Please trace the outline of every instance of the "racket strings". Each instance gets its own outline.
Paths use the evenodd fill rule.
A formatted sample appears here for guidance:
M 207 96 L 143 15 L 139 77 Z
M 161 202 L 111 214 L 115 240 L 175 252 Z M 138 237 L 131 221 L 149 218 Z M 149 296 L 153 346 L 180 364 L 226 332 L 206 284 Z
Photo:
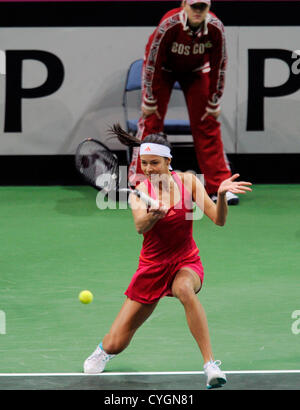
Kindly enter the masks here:
M 129 192 L 133 193 L 141 199 L 149 206 L 157 207 L 156 201 L 155 201 L 147 195 L 139 191 L 133 190 L 129 187 L 120 189 L 122 174 L 119 169 L 118 159 L 116 155 L 107 148 L 104 144 L 99 141 L 88 138 L 78 145 L 75 155 L 75 165 L 77 170 L 88 183 L 99 190 L 104 191 L 105 195 L 111 191 L 119 193 L 123 192 L 127 194 L 127 200 Z M 127 171 L 125 177 L 127 178 Z
M 75 157 L 77 170 L 91 183 L 98 186 L 101 189 L 109 190 L 112 189 L 112 185 L 116 185 L 118 173 L 118 162 L 115 155 L 111 152 L 102 147 L 97 143 L 93 141 L 86 141 L 81 145 L 79 146 Z

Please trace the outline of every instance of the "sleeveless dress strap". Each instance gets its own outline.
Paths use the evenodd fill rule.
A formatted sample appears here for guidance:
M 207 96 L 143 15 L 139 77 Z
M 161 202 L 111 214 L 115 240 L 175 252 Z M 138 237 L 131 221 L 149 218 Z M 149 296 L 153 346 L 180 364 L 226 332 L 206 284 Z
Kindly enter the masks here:
M 190 208 L 190 202 L 192 202 L 192 195 L 184 186 L 181 179 L 175 171 L 172 171 L 171 174 L 178 187 L 180 192 L 180 196 L 183 204 L 185 204 L 185 199 L 189 205 L 188 208 Z M 153 186 L 149 180 L 145 179 L 144 181 L 147 187 L 149 196 L 154 199 L 158 199 L 156 194 Z
M 184 191 L 184 187 L 182 183 L 181 179 L 175 171 L 172 171 L 171 174 L 178 187 L 180 192 L 180 196 L 182 200 L 184 200 L 184 196 L 185 192 Z
M 145 179 L 144 181 L 147 187 L 149 196 L 153 199 L 157 199 L 157 197 L 154 189 L 152 184 L 151 183 L 148 179 Z
M 193 204 L 192 193 L 191 193 L 187 190 L 182 182 L 182 181 L 178 174 L 174 171 L 172 171 L 172 175 L 179 188 L 181 196 L 182 202 L 182 203 L 184 206 L 188 211 L 192 209 L 193 208 Z

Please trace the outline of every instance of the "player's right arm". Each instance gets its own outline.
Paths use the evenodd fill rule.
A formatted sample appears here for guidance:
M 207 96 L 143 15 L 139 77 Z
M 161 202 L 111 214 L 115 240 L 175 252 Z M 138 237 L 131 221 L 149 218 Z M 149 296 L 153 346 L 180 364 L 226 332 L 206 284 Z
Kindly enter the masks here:
M 134 194 L 130 194 L 129 200 L 132 211 L 135 226 L 138 233 L 141 234 L 145 233 L 152 229 L 156 222 L 161 219 L 166 215 L 168 211 L 164 205 L 160 204 L 158 208 L 152 208 L 148 209 L 146 204 Z M 144 183 L 140 183 L 137 189 L 146 194 L 148 194 L 147 189 Z

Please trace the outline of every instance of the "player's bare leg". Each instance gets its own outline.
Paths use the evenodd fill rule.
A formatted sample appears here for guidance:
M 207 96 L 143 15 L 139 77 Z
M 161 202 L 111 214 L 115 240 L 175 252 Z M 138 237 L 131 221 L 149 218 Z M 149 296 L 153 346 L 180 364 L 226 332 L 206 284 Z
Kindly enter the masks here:
M 199 277 L 191 268 L 183 268 L 178 271 L 172 285 L 172 294 L 180 300 L 184 307 L 187 320 L 190 330 L 198 345 L 202 354 L 204 362 L 204 371 L 207 377 L 207 388 L 214 388 L 223 386 L 226 382 L 226 376 L 219 368 L 220 361 L 214 361 L 211 345 L 207 320 L 205 312 L 196 294 L 201 287 L 201 282 Z
M 124 350 L 129 344 L 135 332 L 145 321 L 151 314 L 158 303 L 150 304 L 143 304 L 127 298 L 124 303 L 119 313 L 114 321 L 108 334 L 105 335 L 102 344 L 105 351 L 110 354 L 117 354 Z
M 90 356 L 84 362 L 84 373 L 95 374 L 100 373 L 104 370 L 107 363 L 110 360 L 118 353 L 124 350 L 129 344 L 133 336 L 136 331 L 152 313 L 157 304 L 158 303 L 150 304 L 142 304 L 127 298 L 124 303 L 119 313 L 114 321 L 108 334 L 106 334 L 102 342 Z
M 204 310 L 196 294 L 201 287 L 201 282 L 199 277 L 191 268 L 184 268 L 178 271 L 172 285 L 172 294 L 180 300 L 184 307 L 187 321 L 189 328 L 199 347 L 203 357 L 204 363 L 213 359 L 213 355 L 210 340 L 208 325 L 206 315 Z

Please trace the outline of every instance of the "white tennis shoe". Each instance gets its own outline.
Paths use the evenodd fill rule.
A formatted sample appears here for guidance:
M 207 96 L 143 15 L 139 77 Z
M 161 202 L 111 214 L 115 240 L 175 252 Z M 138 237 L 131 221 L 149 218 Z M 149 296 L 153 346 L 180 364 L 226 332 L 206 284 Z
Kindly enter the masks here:
M 228 205 L 238 205 L 239 201 L 239 197 L 231 192 L 229 191 L 227 192 L 226 193 L 226 197 Z
M 84 365 L 84 373 L 91 374 L 97 374 L 103 372 L 108 361 L 112 359 L 115 355 L 111 354 L 107 354 L 100 346 L 97 346 L 96 350 L 85 360 Z
M 226 196 L 227 204 L 230 205 L 238 205 L 239 201 L 239 197 L 231 192 L 229 191 L 226 192 Z M 214 194 L 210 195 L 211 200 L 216 203 L 218 198 L 217 194 Z
M 206 375 L 207 379 L 207 389 L 210 389 L 222 387 L 226 382 L 226 377 L 225 373 L 222 372 L 219 367 L 221 365 L 221 361 L 219 360 L 215 360 L 217 361 L 211 361 L 205 364 L 204 367 L 204 374 Z

